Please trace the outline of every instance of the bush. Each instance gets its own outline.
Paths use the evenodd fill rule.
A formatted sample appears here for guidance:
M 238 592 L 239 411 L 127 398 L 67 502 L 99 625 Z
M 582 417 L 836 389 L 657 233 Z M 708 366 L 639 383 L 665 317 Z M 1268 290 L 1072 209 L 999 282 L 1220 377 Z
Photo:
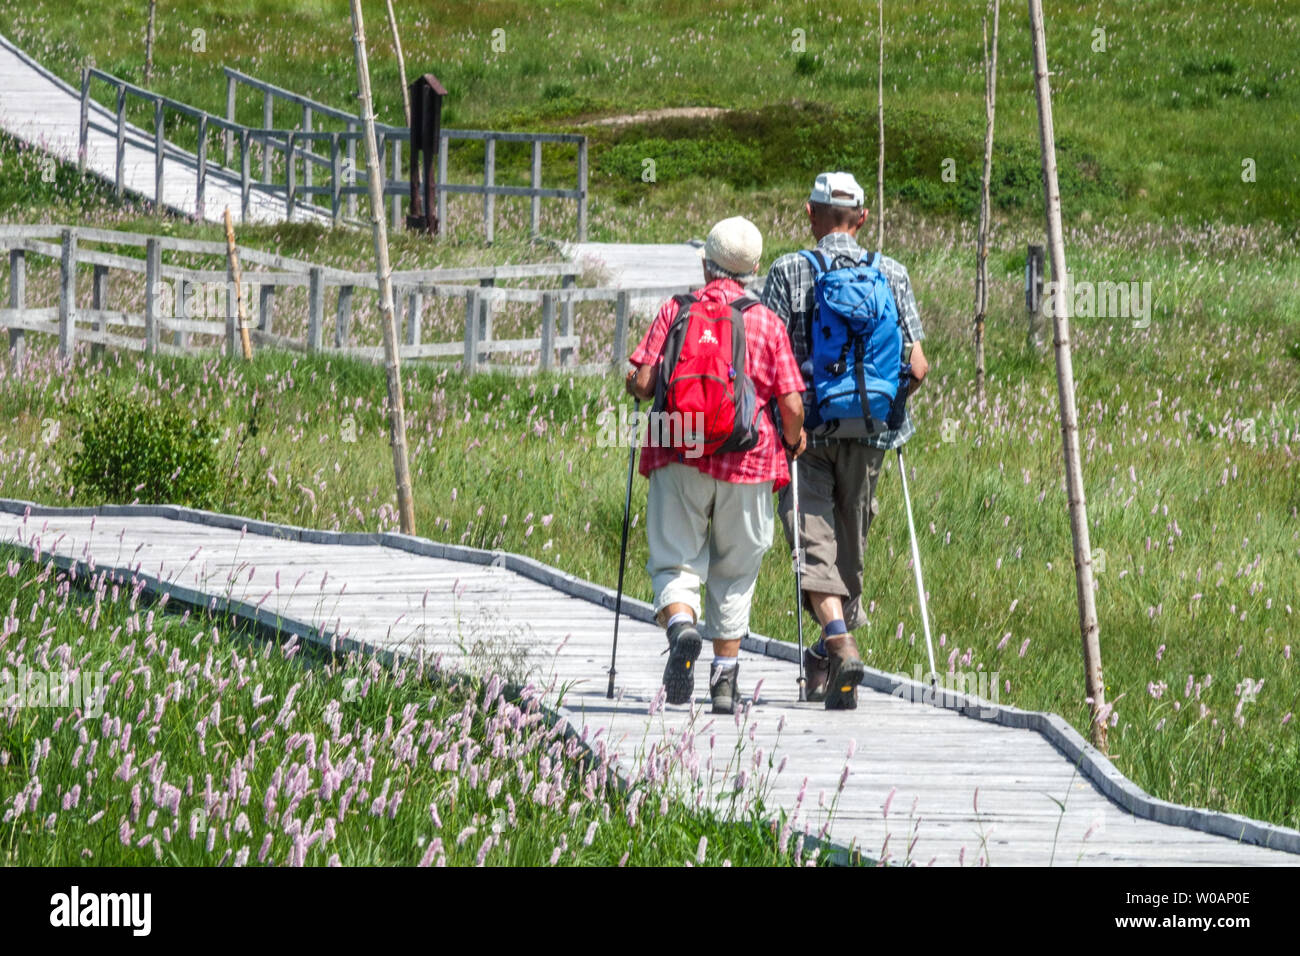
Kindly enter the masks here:
M 216 428 L 206 417 L 195 417 L 190 409 L 175 402 L 122 394 L 102 393 L 72 410 L 77 422 L 76 441 L 66 466 L 67 480 L 82 500 L 128 503 L 135 500 L 210 508 L 218 503 L 221 480 L 218 464 Z

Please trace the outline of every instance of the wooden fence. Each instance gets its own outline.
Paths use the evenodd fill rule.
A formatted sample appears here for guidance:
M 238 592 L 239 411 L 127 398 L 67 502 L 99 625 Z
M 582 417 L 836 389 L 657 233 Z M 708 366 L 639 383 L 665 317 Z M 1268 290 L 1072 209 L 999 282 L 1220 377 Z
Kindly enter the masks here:
M 70 356 L 79 342 L 152 353 L 193 354 L 211 350 L 191 341 L 193 335 L 218 337 L 227 356 L 238 355 L 237 308 L 223 243 L 60 225 L 0 225 L 0 250 L 8 252 L 9 307 L 0 309 L 0 326 L 7 327 L 15 361 L 22 362 L 27 332 L 58 337 L 60 355 Z M 689 289 L 685 286 L 632 289 L 577 287 L 581 267 L 566 262 L 502 266 L 396 271 L 391 276 L 402 328 L 401 359 L 459 359 L 462 370 L 470 373 L 487 368 L 522 373 L 560 368 L 576 374 L 604 374 L 627 355 L 633 302 L 644 298 L 660 300 Z M 382 349 L 353 344 L 352 316 L 357 290 L 378 291 L 375 273 L 357 273 L 241 247 L 239 252 L 254 344 L 306 352 L 328 352 L 379 361 Z M 577 363 L 582 338 L 574 333 L 574 309 L 578 302 L 606 302 L 612 306 L 610 362 Z M 464 335 L 456 341 L 423 342 L 421 315 L 426 297 L 464 299 Z M 280 335 L 275 329 L 275 294 L 286 287 L 306 287 L 308 308 L 305 336 Z M 537 307 L 537 335 L 501 340 L 494 335 L 494 315 L 500 303 L 523 302 Z M 58 302 L 39 305 L 28 300 L 28 256 L 45 257 L 59 262 Z M 143 280 L 143 313 L 108 308 L 110 282 Z M 163 252 L 214 257 L 221 266 L 205 270 L 164 262 Z M 220 291 L 220 322 L 196 315 L 196 306 L 214 289 Z M 91 308 L 78 307 L 78 284 L 85 267 L 90 268 Z M 525 288 L 497 283 L 543 278 L 560 282 L 559 288 Z M 535 364 L 492 364 L 492 357 L 537 353 Z M 91 247 L 102 245 L 144 249 L 144 258 Z
M 306 217 L 336 223 L 358 224 L 356 196 L 369 193 L 367 173 L 357 167 L 357 146 L 362 136 L 358 117 L 227 68 L 227 117 L 219 116 L 140 87 L 98 69 L 84 68 L 81 76 L 79 154 L 84 162 L 91 128 L 116 138 L 114 185 L 120 196 L 124 188 L 126 143 L 132 129 L 125 116 L 131 97 L 153 105 L 152 151 L 155 165 L 154 202 L 163 205 L 165 157 L 192 168 L 195 179 L 195 216 L 203 217 L 207 179 L 214 170 L 240 182 L 239 220 L 246 221 L 254 191 L 283 200 L 286 219 Z M 485 238 L 494 240 L 496 196 L 521 196 L 530 198 L 532 234 L 539 234 L 541 199 L 556 198 L 577 201 L 577 240 L 585 242 L 587 231 L 587 138 L 577 135 L 444 129 L 440 136 L 437 171 L 438 220 L 445 224 L 447 194 L 482 194 Z M 409 178 L 403 174 L 403 144 L 410 144 L 409 129 L 376 123 L 376 136 L 381 169 L 392 170 L 384 185 L 394 231 L 403 226 L 403 203 L 409 195 Z M 451 139 L 483 141 L 485 151 L 483 184 L 447 183 L 448 145 Z M 542 188 L 542 148 L 543 144 L 573 144 L 578 150 L 578 181 L 575 189 Z M 495 184 L 495 151 L 497 142 L 531 142 L 531 185 L 505 186 Z M 263 127 L 252 127 L 234 121 L 237 84 L 252 86 L 263 94 Z M 169 112 L 193 124 L 196 146 L 193 154 L 166 140 L 164 133 Z M 109 85 L 116 106 L 110 126 L 91 116 L 91 91 L 93 82 Z M 301 127 L 273 128 L 275 101 L 288 101 L 301 110 Z M 317 116 L 343 123 L 345 129 L 325 131 L 313 128 Z M 210 139 L 220 136 L 225 166 L 210 158 Z M 260 170 L 254 175 L 254 152 L 260 157 Z M 238 150 L 238 171 L 232 168 Z M 325 180 L 318 181 L 318 168 Z

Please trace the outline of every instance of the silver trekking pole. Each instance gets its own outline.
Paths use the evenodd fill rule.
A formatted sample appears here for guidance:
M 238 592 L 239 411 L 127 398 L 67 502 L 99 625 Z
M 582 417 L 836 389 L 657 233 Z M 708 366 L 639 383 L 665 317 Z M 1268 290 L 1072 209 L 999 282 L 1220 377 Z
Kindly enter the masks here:
M 608 678 L 607 699 L 613 699 L 615 691 L 616 661 L 619 624 L 629 530 L 630 508 L 638 439 L 634 436 L 629 451 L 629 460 L 621 541 L 619 570 L 616 601 L 614 609 L 614 623 L 611 662 Z M 634 419 L 639 422 L 639 400 L 634 400 Z
M 798 701 L 806 702 L 806 683 L 803 660 L 803 612 L 801 579 L 802 561 L 800 530 L 798 487 L 798 465 L 796 459 L 791 461 L 791 479 L 793 538 L 793 558 L 796 588 L 796 598 L 795 611 L 797 622 L 799 652 Z
M 901 445 L 897 450 L 901 480 L 908 522 L 915 579 L 917 587 L 919 603 L 930 668 L 930 684 L 933 689 L 937 682 L 937 672 L 932 643 L 928 612 L 916 533 L 914 524 L 902 449 Z

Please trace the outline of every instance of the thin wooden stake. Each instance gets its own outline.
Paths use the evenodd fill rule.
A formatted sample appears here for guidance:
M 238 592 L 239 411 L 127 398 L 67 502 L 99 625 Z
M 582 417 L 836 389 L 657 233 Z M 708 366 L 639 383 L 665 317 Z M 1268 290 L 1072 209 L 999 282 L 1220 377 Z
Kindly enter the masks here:
M 404 57 L 394 12 L 392 0 L 387 0 L 387 14 L 397 58 L 398 63 L 405 119 L 408 130 L 411 125 L 411 116 L 410 97 L 404 63 Z
M 1051 297 L 1055 334 L 1055 347 L 1064 459 L 1076 575 L 1076 587 L 1085 671 L 1086 693 L 1091 713 L 1091 741 L 1105 754 L 1107 746 L 1106 707 L 1092 569 L 1090 540 L 1080 454 L 1070 338 L 1070 282 L 1066 267 L 1059 185 L 1055 150 L 1051 95 L 1041 0 L 1028 0 L 1033 43 L 1048 239 L 1054 284 Z
M 150 0 L 148 7 L 147 29 L 146 36 L 146 55 L 142 85 L 146 87 L 150 84 L 153 67 L 153 51 L 155 35 L 155 24 L 156 0 Z
M 403 394 L 397 338 L 388 243 L 385 227 L 383 185 L 384 181 L 378 151 L 362 11 L 359 0 L 351 0 L 352 16 L 370 199 L 372 231 L 375 245 L 390 416 L 390 438 L 395 476 L 400 530 L 406 534 L 414 534 L 415 525 L 406 437 Z
M 230 207 L 226 206 L 224 213 L 224 218 L 226 234 L 229 272 L 237 307 L 238 328 L 243 356 L 245 360 L 252 360 L 252 351 L 247 319 L 246 307 L 242 293 L 242 270 L 239 262 Z
M 988 299 L 988 238 L 991 218 L 990 193 L 996 90 L 997 55 L 1000 0 L 993 0 L 993 29 L 991 50 L 989 44 L 987 15 L 983 22 L 983 49 L 984 53 L 986 130 L 977 244 L 977 259 L 974 330 L 976 389 L 977 406 L 983 407 L 985 399 L 985 363 L 984 330 Z
M 877 188 L 877 232 L 876 251 L 883 250 L 884 219 L 883 214 L 883 190 L 885 155 L 885 138 L 883 104 L 883 76 L 884 54 L 883 17 L 883 0 L 879 0 L 878 9 L 879 58 L 878 87 L 878 134 L 879 142 Z

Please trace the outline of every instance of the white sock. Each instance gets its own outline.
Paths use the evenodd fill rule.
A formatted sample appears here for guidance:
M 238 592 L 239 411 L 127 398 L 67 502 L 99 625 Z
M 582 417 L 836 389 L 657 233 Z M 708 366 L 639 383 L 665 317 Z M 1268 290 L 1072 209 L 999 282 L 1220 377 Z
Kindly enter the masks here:
M 666 623 L 666 628 L 670 629 L 675 625 L 679 623 L 692 623 L 694 619 L 690 612 L 680 612 L 671 616 Z
M 738 657 L 724 657 L 715 655 L 713 659 L 713 667 L 718 670 L 722 671 L 729 670 L 738 666 Z

